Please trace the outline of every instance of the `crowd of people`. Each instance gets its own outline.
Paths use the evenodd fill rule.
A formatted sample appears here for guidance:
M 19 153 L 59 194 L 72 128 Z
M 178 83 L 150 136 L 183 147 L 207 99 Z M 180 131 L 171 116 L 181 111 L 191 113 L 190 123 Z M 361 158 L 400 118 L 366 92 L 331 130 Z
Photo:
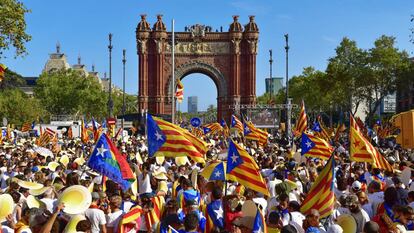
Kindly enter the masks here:
M 324 160 L 301 156 L 299 142 L 290 143 L 277 134 L 270 137 L 268 143 L 262 147 L 238 137 L 233 137 L 254 159 L 259 166 L 260 172 L 267 184 L 270 196 L 256 192 L 236 182 L 211 180 L 201 175 L 204 168 L 213 162 L 225 158 L 227 142 L 222 136 L 211 135 L 207 140 L 209 149 L 206 155 L 206 164 L 199 164 L 185 157 L 169 158 L 149 157 L 145 135 L 133 135 L 114 142 L 122 156 L 126 158 L 136 177 L 136 189 L 123 190 L 116 183 L 87 167 L 87 161 L 94 148 L 93 142 L 83 143 L 80 138 L 71 139 L 64 137 L 55 144 L 49 144 L 50 153 L 43 153 L 36 149 L 35 138 L 18 138 L 12 143 L 3 142 L 0 146 L 0 194 L 12 196 L 12 212 L 6 216 L 2 216 L 8 199 L 0 197 L 0 218 L 2 233 L 17 232 L 21 233 L 78 232 L 106 233 L 127 232 L 254 232 L 257 208 L 263 215 L 264 221 L 260 231 L 272 233 L 277 232 L 312 232 L 347 233 L 351 229 L 359 233 L 405 232 L 414 229 L 414 187 L 411 163 L 414 155 L 411 151 L 402 149 L 391 140 L 382 140 L 377 146 L 393 167 L 393 172 L 383 171 L 366 163 L 351 162 L 349 158 L 347 135 L 343 135 L 335 144 L 335 175 L 334 184 L 335 208 L 327 218 L 321 218 L 317 208 L 303 215 L 300 210 L 303 201 L 325 164 Z M 85 186 L 91 193 L 91 202 L 88 208 L 75 216 L 65 211 L 65 201 L 59 201 L 64 191 L 75 185 Z M 126 228 L 121 227 L 123 217 L 140 206 L 140 217 Z M 159 197 L 159 205 L 154 205 L 154 197 Z M 77 200 L 83 197 L 71 196 Z

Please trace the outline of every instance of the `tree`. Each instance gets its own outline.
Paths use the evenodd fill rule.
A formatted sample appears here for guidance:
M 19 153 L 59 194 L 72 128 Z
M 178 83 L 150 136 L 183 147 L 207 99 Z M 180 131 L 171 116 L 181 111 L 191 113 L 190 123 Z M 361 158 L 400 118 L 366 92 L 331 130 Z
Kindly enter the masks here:
M 371 124 L 376 110 L 380 105 L 383 99 L 388 95 L 397 91 L 397 84 L 402 79 L 406 78 L 406 73 L 409 72 L 412 65 L 409 59 L 408 53 L 401 51 L 395 47 L 395 37 L 387 36 L 383 35 L 374 42 L 374 48 L 369 49 L 368 63 L 369 71 L 366 75 L 369 84 L 364 86 L 365 100 L 368 104 L 369 108 L 367 118 Z
M 336 93 L 332 96 L 332 100 L 344 109 L 350 112 L 355 113 L 364 97 L 365 91 L 363 87 L 368 83 L 366 77 L 368 62 L 368 53 L 362 49 L 358 48 L 356 42 L 345 37 L 341 42 L 339 46 L 335 49 L 336 55 L 330 59 L 326 70 L 328 78 L 327 77 L 325 84 Z
M 15 47 L 15 56 L 21 56 L 27 54 L 26 50 L 25 43 L 31 40 L 31 36 L 25 32 L 26 28 L 25 13 L 31 12 L 18 0 L 1 0 L 0 3 L 0 58 L 4 57 L 3 52 L 10 49 L 11 47 Z
M 50 73 L 43 73 L 38 80 L 34 92 L 35 96 L 50 113 L 56 115 L 67 115 L 82 114 L 86 113 L 97 118 L 106 116 L 107 108 L 107 98 L 101 86 L 95 78 L 82 76 L 79 72 L 72 70 L 61 70 Z
M 3 81 L 1 82 L 0 83 L 0 90 L 2 89 L 15 88 L 21 86 L 25 84 L 25 82 L 24 78 L 20 75 L 9 69 L 6 69 L 5 72 L 5 77 Z
M 31 122 L 39 118 L 44 119 L 48 119 L 48 114 L 46 110 L 42 107 L 40 103 L 37 99 L 28 97 L 25 93 L 18 89 L 7 89 L 0 92 L 0 118 L 2 119 L 3 117 L 7 118 L 9 122 L 16 125 L 20 125 L 26 122 Z

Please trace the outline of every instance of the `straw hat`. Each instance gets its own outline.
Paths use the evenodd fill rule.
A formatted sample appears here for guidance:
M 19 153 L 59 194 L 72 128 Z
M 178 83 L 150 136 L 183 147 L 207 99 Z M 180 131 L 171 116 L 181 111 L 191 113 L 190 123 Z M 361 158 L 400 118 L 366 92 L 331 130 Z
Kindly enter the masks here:
M 164 163 L 165 159 L 165 157 L 163 156 L 156 156 L 156 162 L 158 165 L 162 165 Z
M 29 195 L 26 199 L 26 203 L 29 208 L 40 208 L 45 207 L 45 203 L 44 203 L 40 201 L 35 197 L 33 195 Z
M 155 179 L 162 180 L 168 180 L 168 178 L 164 172 L 156 172 L 158 173 L 154 173 L 153 176 Z
M 69 158 L 66 153 L 64 154 L 63 154 L 61 158 L 59 160 L 60 164 L 61 162 L 66 168 L 69 162 Z
M 56 169 L 59 165 L 60 167 L 60 164 L 56 162 L 52 162 L 54 161 L 50 162 L 49 162 L 48 166 L 49 170 L 54 171 L 52 172 L 56 171 Z
M 0 195 L 0 207 L 1 205 L 0 212 L 0 220 L 4 219 L 7 216 L 13 212 L 14 204 L 12 196 L 8 194 L 4 194 Z
M 180 156 L 182 157 L 177 157 L 175 158 L 175 162 L 177 165 L 178 166 L 184 165 L 188 163 L 188 164 L 190 163 L 187 157 L 185 156 Z
M 85 187 L 80 185 L 73 185 L 64 190 L 59 196 L 58 199 L 58 203 L 64 203 L 65 205 L 64 212 L 70 214 L 79 214 L 83 212 L 87 209 L 88 209 L 92 201 L 92 199 L 90 191 Z
M 44 185 L 42 184 L 37 183 L 33 182 L 18 180 L 17 181 L 17 182 L 19 186 L 30 190 L 31 189 L 40 189 L 44 187 Z
M 30 188 L 29 193 L 34 196 L 38 196 L 44 193 L 49 189 L 52 187 L 42 187 L 44 188 L 36 189 L 31 189 Z
M 81 166 L 85 163 L 85 159 L 82 157 L 78 157 L 80 158 L 76 158 L 74 161 L 74 163 L 79 164 L 77 165 Z
M 78 223 L 81 221 L 86 219 L 84 215 L 82 215 L 78 214 L 78 215 L 73 216 L 68 223 L 65 228 L 63 232 L 64 233 L 77 233 L 76 228 Z

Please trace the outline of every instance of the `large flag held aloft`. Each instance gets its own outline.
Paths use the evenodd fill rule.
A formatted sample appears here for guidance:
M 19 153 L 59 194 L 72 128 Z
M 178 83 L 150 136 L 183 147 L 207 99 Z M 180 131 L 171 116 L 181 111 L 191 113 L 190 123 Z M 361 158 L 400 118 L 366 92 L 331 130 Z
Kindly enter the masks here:
M 350 115 L 350 159 L 353 161 L 362 162 L 366 162 L 371 163 L 374 168 L 378 168 L 383 169 L 389 171 L 394 171 L 392 167 L 380 152 L 364 137 L 362 132 L 359 127 L 352 115 Z
M 149 114 L 147 116 L 147 127 L 148 149 L 150 157 L 155 156 L 177 157 L 178 156 L 187 156 L 196 162 L 201 163 L 205 163 L 204 157 L 207 151 L 206 143 L 192 134 L 188 131 L 174 124 L 168 122 L 156 117 L 154 117 Z
M 181 103 L 182 103 L 184 97 L 183 93 L 184 89 L 184 87 L 180 79 L 177 79 L 176 82 L 177 82 L 175 96 L 178 102 Z
M 327 160 L 329 159 L 333 151 L 332 147 L 328 142 L 323 139 L 306 133 L 302 133 L 301 148 L 301 154 L 306 156 L 309 157 L 318 158 L 322 159 Z
M 335 161 L 334 156 L 332 156 L 327 162 L 325 166 L 313 184 L 305 199 L 302 203 L 301 212 L 306 215 L 309 214 L 312 209 L 315 209 L 319 211 L 321 218 L 327 217 L 333 212 L 334 208 L 335 200 L 333 188 L 334 188 L 334 179 L 335 175 L 334 173 L 335 165 Z
M 301 135 L 302 133 L 306 131 L 307 127 L 307 116 L 306 114 L 304 101 L 302 99 L 300 112 L 299 117 L 296 126 L 295 134 L 297 135 Z
M 89 159 L 87 165 L 99 173 L 109 178 L 120 185 L 123 190 L 127 190 L 131 185 L 134 178 L 133 173 L 126 159 L 122 156 L 118 150 L 113 144 L 110 139 L 106 134 L 101 134 Z
M 204 177 L 208 180 L 212 181 L 213 180 L 218 180 L 225 181 L 226 177 L 225 175 L 226 169 L 226 165 L 224 161 L 219 161 L 221 162 L 212 162 L 201 171 L 200 175 Z
M 259 168 L 254 159 L 250 156 L 246 150 L 245 150 L 231 139 L 230 139 L 228 152 L 226 173 L 227 179 L 235 181 L 255 191 L 263 194 L 269 197 L 269 192 L 267 188 L 266 184 L 260 173 Z
M 222 126 L 217 122 L 213 123 L 211 123 L 203 125 L 203 130 L 204 134 L 217 134 L 223 130 Z

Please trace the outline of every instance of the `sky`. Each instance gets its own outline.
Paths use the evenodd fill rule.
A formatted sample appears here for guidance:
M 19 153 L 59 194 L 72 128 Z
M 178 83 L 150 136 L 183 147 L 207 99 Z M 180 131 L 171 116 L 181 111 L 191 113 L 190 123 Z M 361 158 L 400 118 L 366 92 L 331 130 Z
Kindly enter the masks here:
M 262 0 L 144 0 L 75 0 L 67 1 L 45 0 L 21 0 L 32 11 L 26 17 L 28 33 L 32 36 L 32 40 L 27 44 L 28 56 L 15 58 L 12 50 L 5 54 L 9 57 L 0 61 L 23 76 L 38 76 L 44 67 L 50 53 L 54 52 L 56 43 L 60 43 L 62 52 L 66 54 L 70 65 L 76 64 L 79 54 L 88 69 L 94 64 L 101 77 L 109 70 L 108 51 L 108 33 L 113 33 L 113 58 L 112 65 L 113 81 L 118 87 L 122 87 L 122 48 L 127 50 L 126 75 L 126 93 L 137 94 L 138 88 L 138 60 L 136 47 L 135 30 L 142 14 L 147 14 L 147 21 L 152 24 L 156 23 L 156 14 L 164 14 L 163 20 L 169 30 L 174 17 L 176 31 L 184 31 L 185 26 L 199 23 L 212 26 L 214 31 L 222 26 L 226 31 L 231 23 L 233 15 L 240 15 L 239 21 L 243 24 L 247 24 L 249 15 L 255 15 L 260 32 L 256 74 L 257 96 L 265 92 L 265 78 L 269 76 L 268 50 L 273 49 L 273 76 L 285 77 L 285 45 L 284 34 L 288 33 L 290 46 L 289 55 L 289 76 L 299 75 L 304 67 L 311 66 L 324 71 L 329 58 L 335 55 L 335 49 L 344 36 L 356 41 L 359 47 L 371 48 L 375 39 L 384 34 L 397 37 L 397 47 L 413 54 L 414 44 L 409 42 L 410 28 L 414 26 L 409 17 L 414 13 L 414 2 L 410 0 Z M 183 111 L 187 110 L 187 96 L 198 95 L 199 103 L 199 110 L 204 110 L 211 104 L 216 105 L 217 91 L 213 82 L 207 75 L 193 74 L 183 78 L 185 100 L 179 108 Z

